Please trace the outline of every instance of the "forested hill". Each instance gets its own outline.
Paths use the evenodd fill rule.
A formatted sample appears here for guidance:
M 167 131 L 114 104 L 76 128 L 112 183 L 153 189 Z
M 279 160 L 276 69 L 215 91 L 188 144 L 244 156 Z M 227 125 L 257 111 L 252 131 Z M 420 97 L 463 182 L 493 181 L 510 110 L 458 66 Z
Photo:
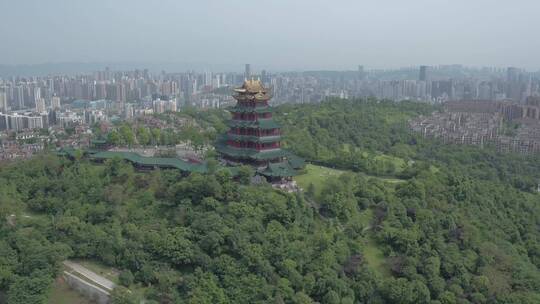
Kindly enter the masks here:
M 279 121 L 284 125 L 285 145 L 310 161 L 340 168 L 378 175 L 391 175 L 411 177 L 414 171 L 434 165 L 449 173 L 486 180 L 503 182 L 529 192 L 535 191 L 540 180 L 540 156 L 523 156 L 516 154 L 502 154 L 489 147 L 483 149 L 473 146 L 446 145 L 434 140 L 423 140 L 420 136 L 409 131 L 408 120 L 416 115 L 427 114 L 440 109 L 424 103 L 365 100 L 331 100 L 322 104 L 302 105 L 286 105 L 278 108 Z M 414 162 L 413 166 L 397 167 L 389 158 L 380 156 L 388 156 Z
M 314 184 L 301 194 L 288 194 L 273 190 L 268 185 L 252 186 L 233 181 L 225 172 L 185 177 L 174 171 L 135 172 L 130 165 L 115 159 L 100 167 L 83 160 L 77 162 L 48 155 L 0 168 L 0 289 L 11 303 L 44 303 L 63 259 L 70 258 L 91 259 L 121 270 L 121 283 L 133 290 L 140 290 L 147 303 L 316 303 L 540 303 L 540 197 L 534 186 L 539 177 L 540 162 L 538 158 L 498 154 L 489 149 L 445 145 L 420 139 L 406 129 L 407 118 L 435 110 L 424 104 L 334 100 L 323 104 L 284 106 L 277 109 L 276 116 L 284 125 L 286 145 L 315 164 L 341 169 L 341 174 Z M 139 293 L 127 293 L 118 288 L 112 303 L 137 303 Z

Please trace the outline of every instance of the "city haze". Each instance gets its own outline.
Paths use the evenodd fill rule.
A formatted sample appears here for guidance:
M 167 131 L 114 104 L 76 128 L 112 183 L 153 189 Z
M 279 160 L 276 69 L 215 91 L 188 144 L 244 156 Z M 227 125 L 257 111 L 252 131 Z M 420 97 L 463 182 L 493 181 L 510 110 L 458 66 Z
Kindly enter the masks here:
M 540 69 L 540 40 L 534 38 L 540 22 L 536 15 L 540 8 L 540 2 L 532 0 L 494 3 L 486 0 L 467 1 L 463 0 L 361 1 L 309 1 L 305 0 L 260 2 L 256 1 L 102 1 L 11 1 L 1 0 L 0 11 L 4 12 L 0 29 L 0 64 L 10 65 L 76 62 L 130 62 L 144 67 L 145 63 L 183 63 L 176 66 L 187 68 L 208 65 L 220 67 L 224 70 L 249 62 L 270 70 L 354 69 L 357 64 L 362 64 L 368 68 L 394 68 L 406 66 L 449 64 L 457 63 L 474 66 L 515 66 L 532 70 Z

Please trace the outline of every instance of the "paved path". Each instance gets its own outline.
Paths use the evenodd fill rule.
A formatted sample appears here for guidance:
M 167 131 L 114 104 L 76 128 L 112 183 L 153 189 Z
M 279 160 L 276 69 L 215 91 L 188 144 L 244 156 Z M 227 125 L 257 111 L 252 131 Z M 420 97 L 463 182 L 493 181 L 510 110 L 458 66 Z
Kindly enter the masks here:
M 111 281 L 100 275 L 99 275 L 83 266 L 77 263 L 70 261 L 64 261 L 63 264 L 70 269 L 91 282 L 106 289 L 110 292 L 115 288 L 115 284 Z

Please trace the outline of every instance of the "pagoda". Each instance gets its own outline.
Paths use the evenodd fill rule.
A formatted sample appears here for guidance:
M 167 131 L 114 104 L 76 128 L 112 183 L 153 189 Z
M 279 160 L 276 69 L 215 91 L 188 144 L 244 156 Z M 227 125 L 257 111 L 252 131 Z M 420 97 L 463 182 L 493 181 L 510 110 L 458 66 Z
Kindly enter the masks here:
M 229 131 L 221 137 L 216 147 L 226 162 L 230 165 L 251 165 L 256 169 L 258 174 L 263 175 L 270 181 L 289 179 L 296 174 L 296 169 L 303 167 L 303 161 L 289 152 L 281 148 L 281 134 L 280 125 L 273 120 L 271 108 L 268 103 L 271 98 L 269 90 L 263 86 L 260 80 L 245 80 L 241 87 L 234 89 L 233 97 L 237 100 L 237 104 L 228 110 L 232 113 L 232 118 L 228 123 Z

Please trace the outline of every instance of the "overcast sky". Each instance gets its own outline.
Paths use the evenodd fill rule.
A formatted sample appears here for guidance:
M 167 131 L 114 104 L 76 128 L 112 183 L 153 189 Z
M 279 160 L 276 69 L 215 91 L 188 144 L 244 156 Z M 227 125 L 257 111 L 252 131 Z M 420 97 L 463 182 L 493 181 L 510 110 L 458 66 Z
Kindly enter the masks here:
M 239 64 L 247 63 L 272 70 L 282 69 L 354 69 L 359 63 L 369 68 L 391 68 L 424 64 L 432 65 L 457 63 L 476 66 L 516 66 L 533 70 L 540 69 L 540 0 L 284 0 L 153 0 L 0 0 L 0 64 L 27 64 L 53 62 L 184 62 L 188 63 Z

